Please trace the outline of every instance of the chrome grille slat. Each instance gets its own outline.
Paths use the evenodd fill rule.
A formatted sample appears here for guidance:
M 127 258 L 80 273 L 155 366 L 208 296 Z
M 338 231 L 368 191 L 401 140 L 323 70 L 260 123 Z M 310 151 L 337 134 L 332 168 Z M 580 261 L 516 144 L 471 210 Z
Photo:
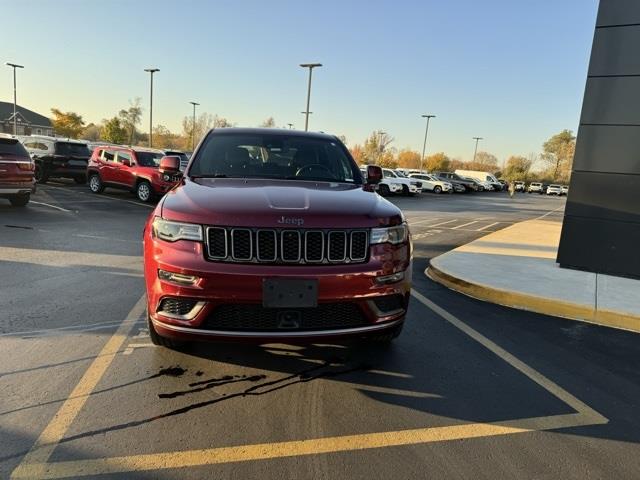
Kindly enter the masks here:
M 295 265 L 325 265 L 345 263 L 362 263 L 368 260 L 369 252 L 369 229 L 328 229 L 264 228 L 232 227 L 206 226 L 206 236 L 205 255 L 208 260 L 220 262 Z

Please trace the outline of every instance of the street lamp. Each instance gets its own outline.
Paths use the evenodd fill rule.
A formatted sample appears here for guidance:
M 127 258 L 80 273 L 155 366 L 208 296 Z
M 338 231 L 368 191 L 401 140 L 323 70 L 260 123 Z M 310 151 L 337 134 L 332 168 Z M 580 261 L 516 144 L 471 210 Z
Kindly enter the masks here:
M 201 104 L 192 101 L 188 102 L 193 105 L 193 110 L 192 131 L 192 151 L 194 150 L 195 146 L 195 135 L 196 115 L 196 106 Z
M 479 141 L 483 139 L 483 137 L 473 137 L 476 143 L 475 142 L 475 147 L 473 161 L 474 163 L 476 159 L 476 157 L 478 146 Z
M 153 119 L 152 121 L 153 111 L 153 74 L 161 70 L 157 68 L 149 68 L 143 70 L 150 73 L 150 112 L 149 145 L 150 149 L 152 146 L 152 127 Z
M 308 125 L 310 110 L 309 112 L 310 104 L 311 86 L 312 76 L 312 72 L 313 68 L 320 67 L 323 65 L 320 63 L 311 63 L 307 64 L 300 64 L 300 67 L 307 68 L 309 69 L 308 85 L 307 100 L 306 112 L 305 112 L 305 131 L 308 131 Z
M 8 62 L 6 62 L 6 65 L 13 68 L 13 76 L 14 98 L 13 118 L 14 124 L 14 135 L 17 135 L 17 106 L 16 83 L 16 68 L 24 68 L 24 66 Z
M 293 124 L 291 123 L 286 124 L 288 125 L 289 129 L 292 129 L 293 128 Z
M 420 171 L 422 172 L 423 167 L 423 163 L 425 155 L 426 144 L 427 140 L 429 126 L 429 122 L 431 118 L 435 118 L 437 116 L 428 114 L 423 114 L 422 117 L 427 119 L 424 140 L 423 144 L 422 155 L 420 161 Z

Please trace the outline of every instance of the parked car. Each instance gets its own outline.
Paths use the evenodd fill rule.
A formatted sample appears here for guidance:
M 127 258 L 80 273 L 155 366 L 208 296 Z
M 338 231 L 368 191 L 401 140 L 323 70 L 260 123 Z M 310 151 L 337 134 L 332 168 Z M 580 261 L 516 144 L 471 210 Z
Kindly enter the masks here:
M 527 191 L 529 193 L 537 193 L 542 194 L 543 192 L 543 184 L 538 182 L 533 182 L 529 184 Z
M 514 190 L 517 192 L 524 192 L 525 190 L 525 182 L 521 181 L 515 181 L 514 184 Z
M 372 187 L 383 177 L 380 166 L 368 166 L 366 184 L 349 152 L 337 137 L 319 133 L 273 129 L 217 128 L 208 132 L 195 152 L 181 183 L 163 197 L 149 218 L 142 233 L 149 332 L 152 343 L 172 347 L 189 340 L 243 340 L 261 343 L 284 342 L 326 342 L 332 339 L 367 338 L 388 343 L 401 332 L 411 292 L 412 249 L 408 226 L 400 209 L 374 193 Z M 257 162 L 250 152 L 263 151 L 263 160 Z M 171 166 L 177 172 L 180 164 L 174 156 Z
M 482 182 L 474 178 L 461 176 L 462 179 L 474 183 L 476 186 L 476 191 L 482 192 L 483 191 L 489 191 L 493 190 L 491 183 L 487 182 Z
M 549 185 L 546 191 L 546 195 L 554 195 L 561 196 L 562 194 L 562 185 L 552 184 L 550 185 Z
M 440 180 L 435 177 L 431 175 L 418 173 L 409 174 L 409 178 L 414 178 L 418 179 L 422 181 L 422 189 L 431 191 L 435 193 L 453 193 L 453 187 L 451 183 Z
M 86 143 L 71 139 L 43 136 L 23 136 L 19 138 L 35 163 L 35 177 L 37 182 L 44 184 L 51 178 L 71 178 L 77 183 L 86 183 L 87 164 L 91 153 Z
M 465 192 L 469 192 L 478 191 L 478 187 L 476 183 L 472 181 L 466 180 L 456 174 L 452 172 L 434 172 L 432 175 L 441 180 L 446 181 L 450 183 L 454 186 L 454 190 L 456 185 L 460 185 L 465 188 Z
M 383 176 L 385 179 L 389 179 L 402 185 L 402 191 L 403 195 L 409 196 L 417 194 L 422 192 L 422 182 L 405 177 L 401 172 L 396 172 L 391 169 L 383 168 Z
M 501 189 L 502 191 L 506 191 L 508 190 L 510 186 L 509 182 L 503 179 L 498 179 L 498 181 L 502 187 Z
M 29 202 L 31 193 L 35 193 L 35 181 L 34 174 L 35 166 L 27 151 L 17 138 L 10 135 L 0 133 L 0 198 L 8 199 L 13 206 L 20 207 L 24 206 Z
M 143 202 L 150 202 L 157 196 L 163 195 L 176 185 L 182 179 L 182 173 L 165 171 L 160 164 L 161 159 L 165 156 L 163 151 L 137 147 L 108 146 L 106 147 L 97 147 L 91 156 L 87 169 L 87 175 L 89 187 L 92 192 L 97 194 L 102 192 L 106 187 L 128 190 L 135 193 L 139 200 Z
M 491 191 L 499 191 L 503 190 L 503 185 L 498 181 L 494 175 L 489 172 L 483 171 L 478 171 L 457 169 L 455 172 L 458 175 L 462 177 L 471 179 L 477 182 L 482 185 L 484 190 Z
M 184 171 L 189 161 L 189 157 L 185 154 L 187 153 L 177 150 L 164 150 L 164 155 L 167 156 L 178 156 L 180 159 L 180 171 Z
M 403 190 L 403 185 L 389 178 L 382 178 L 374 187 L 375 191 L 377 191 L 381 196 L 385 197 L 391 194 L 402 194 Z M 367 167 L 363 168 L 360 168 L 361 173 L 365 182 L 367 179 Z
M 569 187 L 565 185 L 564 184 L 561 188 L 561 194 L 564 195 L 568 195 Z

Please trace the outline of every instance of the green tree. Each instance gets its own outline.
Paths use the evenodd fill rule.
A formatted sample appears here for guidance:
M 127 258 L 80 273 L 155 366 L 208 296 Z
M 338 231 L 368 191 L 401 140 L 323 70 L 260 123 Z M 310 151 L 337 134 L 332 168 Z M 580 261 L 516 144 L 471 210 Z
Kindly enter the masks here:
M 502 178 L 503 178 L 509 181 L 525 181 L 528 179 L 530 170 L 532 166 L 532 160 L 522 156 L 510 156 L 507 160 L 505 167 L 502 173 Z
M 543 150 L 542 159 L 547 165 L 546 174 L 555 182 L 560 181 L 567 182 L 569 179 L 575 152 L 576 138 L 571 130 L 566 129 L 553 136 L 543 144 Z
M 57 108 L 52 108 L 51 112 L 53 116 L 51 120 L 55 132 L 59 135 L 75 139 L 78 138 L 84 129 L 84 122 L 81 115 L 74 112 L 63 112 Z
M 133 145 L 136 140 L 136 130 L 141 121 L 142 115 L 142 109 L 140 105 L 141 100 L 138 96 L 134 101 L 129 101 L 130 105 L 128 109 L 121 109 L 118 115 L 124 128 L 125 128 L 128 134 L 128 141 L 129 145 Z
M 438 152 L 426 157 L 424 164 L 424 169 L 430 172 L 444 171 L 448 171 L 451 166 L 451 159 L 443 152 Z
M 104 141 L 116 144 L 123 144 L 126 142 L 128 135 L 126 128 L 122 124 L 120 117 L 114 117 L 106 121 L 105 121 L 101 131 L 101 137 Z

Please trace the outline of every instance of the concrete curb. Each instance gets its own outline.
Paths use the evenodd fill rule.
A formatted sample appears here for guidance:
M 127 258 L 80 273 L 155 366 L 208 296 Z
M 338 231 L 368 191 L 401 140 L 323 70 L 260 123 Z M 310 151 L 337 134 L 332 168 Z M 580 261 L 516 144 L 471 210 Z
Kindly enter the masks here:
M 513 291 L 508 291 L 477 283 L 471 283 L 448 274 L 431 265 L 424 272 L 432 280 L 458 292 L 477 299 L 513 308 L 530 311 L 547 315 L 582 321 L 599 325 L 627 330 L 640 333 L 640 316 L 621 312 L 594 309 L 593 307 L 570 303 L 538 296 L 530 295 Z

